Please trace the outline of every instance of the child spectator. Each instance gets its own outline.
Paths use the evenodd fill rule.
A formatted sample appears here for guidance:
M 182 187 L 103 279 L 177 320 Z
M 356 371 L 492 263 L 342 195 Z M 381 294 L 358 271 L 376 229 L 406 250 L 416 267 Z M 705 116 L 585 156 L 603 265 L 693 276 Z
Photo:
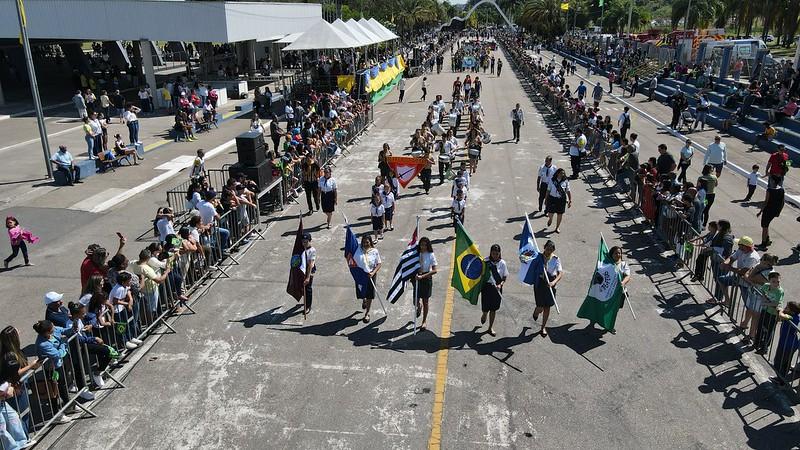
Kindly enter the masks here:
M 452 202 L 451 207 L 451 213 L 453 220 L 453 227 L 456 227 L 457 222 L 459 222 L 463 225 L 465 217 L 465 213 L 466 201 L 464 197 L 464 192 L 461 188 L 456 191 L 456 195 Z
M 752 166 L 752 170 L 747 179 L 747 194 L 743 201 L 745 202 L 750 201 L 757 187 L 759 176 L 759 170 L 760 168 L 758 164 Z
M 19 221 L 13 216 L 8 216 L 6 219 L 6 225 L 12 249 L 12 254 L 4 260 L 4 268 L 8 269 L 10 263 L 19 253 L 21 250 L 24 260 L 24 266 L 30 266 L 34 265 L 29 260 L 26 241 L 28 243 L 34 244 L 38 242 L 39 238 L 20 226 Z
M 786 379 L 792 380 L 791 369 L 791 363 L 795 353 L 800 346 L 797 329 L 800 324 L 800 303 L 794 302 L 788 302 L 784 310 L 779 313 L 779 319 L 784 322 L 781 326 L 774 361 L 774 366 L 778 375 L 770 379 L 781 387 L 786 385 Z

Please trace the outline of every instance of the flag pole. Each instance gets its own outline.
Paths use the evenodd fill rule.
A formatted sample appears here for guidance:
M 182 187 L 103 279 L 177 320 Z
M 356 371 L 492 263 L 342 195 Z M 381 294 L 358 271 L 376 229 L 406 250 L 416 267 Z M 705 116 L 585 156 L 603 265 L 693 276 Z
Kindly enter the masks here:
M 637 318 L 631 304 L 630 299 L 624 286 L 622 286 L 623 293 L 630 311 L 635 321 Z M 601 231 L 601 239 L 604 244 L 605 244 L 605 240 L 603 235 Z M 621 284 L 622 279 L 620 274 L 618 273 L 617 273 Z
M 559 306 L 557 302 L 555 294 L 553 288 L 550 284 L 551 281 L 548 273 L 547 272 L 547 261 L 545 261 L 544 266 L 543 273 L 552 297 L 554 302 L 555 307 L 558 314 L 561 314 Z M 526 220 L 528 223 L 528 227 L 531 232 L 536 248 L 539 248 L 538 242 L 530 224 L 527 211 L 526 210 L 525 215 Z
M 418 305 L 419 300 L 418 295 L 418 281 L 415 274 L 414 280 L 413 297 L 412 304 L 413 330 L 413 334 L 416 335 L 417 331 L 417 316 L 416 312 Z M 418 246 L 419 238 L 418 234 L 419 226 L 419 221 L 420 217 L 418 214 L 416 217 L 416 229 L 415 234 L 417 241 Z
M 303 287 L 303 320 L 305 321 L 307 318 L 307 298 L 306 291 L 305 287 L 306 287 L 304 282 Z M 302 224 L 303 211 L 302 213 L 302 205 L 298 205 L 299 211 L 300 209 L 299 219 Z M 306 258 L 305 254 L 305 250 L 304 248 L 303 254 L 303 258 Z M 305 275 L 304 273 L 304 280 L 305 282 Z M 302 231 L 305 233 L 305 230 Z
M 377 288 L 372 277 L 368 276 L 369 279 L 373 287 L 373 289 L 382 307 L 385 316 L 389 316 L 388 315 L 386 311 L 384 303 L 381 297 L 378 292 Z M 345 222 L 345 227 L 349 229 L 349 223 L 346 216 L 345 216 L 344 212 L 341 212 Z

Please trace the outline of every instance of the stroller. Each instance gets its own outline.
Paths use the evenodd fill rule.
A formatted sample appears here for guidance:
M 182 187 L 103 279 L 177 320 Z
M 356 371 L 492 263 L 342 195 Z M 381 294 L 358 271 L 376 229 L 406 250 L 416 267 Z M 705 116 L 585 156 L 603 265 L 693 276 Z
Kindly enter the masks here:
M 691 132 L 695 119 L 691 112 L 687 109 L 681 112 L 680 119 L 677 130 L 680 132 L 685 125 L 687 132 Z

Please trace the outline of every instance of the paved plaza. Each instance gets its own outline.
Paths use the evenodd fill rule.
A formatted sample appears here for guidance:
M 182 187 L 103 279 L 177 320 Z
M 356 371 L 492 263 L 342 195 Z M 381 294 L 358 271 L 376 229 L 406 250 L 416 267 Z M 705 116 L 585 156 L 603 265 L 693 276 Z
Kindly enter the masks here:
M 505 64 L 502 77 L 481 73 L 485 127 L 493 137 L 471 182 L 465 227 L 484 255 L 492 244 L 499 244 L 511 272 L 492 338 L 480 324 L 480 308 L 469 304 L 450 288 L 454 234 L 450 218 L 450 182 L 436 186 L 425 196 L 418 180 L 400 192 L 393 229 L 377 246 L 384 261 L 376 282 L 383 294 L 419 215 L 421 235 L 430 237 L 440 265 L 434 280 L 428 329 L 413 335 L 411 294 L 383 310 L 374 302 L 371 323 L 365 324 L 342 253 L 344 239 L 343 212 L 357 233 L 370 231 L 368 199 L 381 145 L 387 142 L 400 155 L 436 93 L 448 98 L 456 73 L 428 74 L 428 102 L 420 102 L 421 78 L 407 79 L 406 103 L 398 104 L 396 91 L 375 105 L 375 124 L 333 169 L 340 195 L 333 226 L 327 231 L 321 212 L 303 218 L 318 253 L 314 308 L 306 320 L 284 288 L 300 210 L 297 204 L 262 220 L 264 235 L 238 254 L 239 263 L 201 292 L 193 310 L 173 323 L 176 330 L 149 340 L 124 368 L 124 388 L 115 388 L 92 408 L 99 418 L 82 418 L 49 434 L 40 446 L 54 448 L 187 449 L 191 448 L 416 449 L 438 444 L 448 449 L 517 448 L 790 448 L 798 442 L 797 412 L 789 397 L 766 380 L 772 374 L 762 358 L 743 352 L 726 318 L 702 303 L 707 298 L 662 252 L 648 226 L 588 164 L 580 180 L 571 181 L 573 202 L 557 235 L 540 214 L 530 216 L 540 247 L 547 238 L 554 241 L 566 273 L 557 290 L 561 314 L 551 314 L 549 337 L 535 335 L 532 289 L 517 282 L 517 246 L 525 215 L 536 210 L 535 171 L 548 154 L 559 167 L 569 167 L 558 123 L 527 96 L 502 51 L 494 52 Z M 146 244 L 133 238 L 147 230 L 157 207 L 165 205 L 165 190 L 188 177 L 185 170 L 170 178 L 163 175 L 201 147 L 217 153 L 205 164 L 214 168 L 236 161 L 235 149 L 225 144 L 249 127 L 246 118 L 236 119 L 232 104 L 222 113 L 231 118 L 193 144 L 166 142 L 146 153 L 144 165 L 92 177 L 76 187 L 53 187 L 41 180 L 42 161 L 32 117 L 0 120 L 0 133 L 6 138 L 0 153 L 15 163 L 0 166 L 2 211 L 16 216 L 43 239 L 30 252 L 35 265 L 0 273 L 0 305 L 5 321 L 19 327 L 27 344 L 34 339 L 30 324 L 42 317 L 41 294 L 53 289 L 75 299 L 79 293 L 78 269 L 87 243 L 97 242 L 113 250 L 116 230 L 128 236 L 127 253 L 133 256 Z M 628 292 L 636 321 L 627 309 L 620 311 L 616 335 L 586 328 L 587 322 L 576 317 L 595 265 L 600 232 L 611 245 L 621 245 L 634 273 Z M 754 208 L 730 202 L 745 195 L 745 178 L 728 172 L 722 178 L 713 217 L 730 219 L 737 235 L 759 236 Z M 787 293 L 800 289 L 791 247 L 798 242 L 796 210 L 788 205 L 772 230 Z M 639 133 L 643 157 L 656 155 L 656 145 L 665 142 L 676 152 L 680 143 L 634 113 L 633 131 Z M 80 157 L 82 136 L 64 110 L 49 117 L 51 146 L 66 141 Z M 158 142 L 171 117 L 143 119 L 144 144 Z M 527 115 L 519 145 L 513 143 L 509 112 L 518 101 Z M 744 145 L 729 142 L 734 163 L 766 162 L 766 155 L 744 153 Z M 656 116 L 667 108 L 654 103 L 642 105 L 640 95 L 630 102 Z M 601 107 L 616 118 L 622 103 L 607 96 Z M 705 146 L 713 131 L 692 136 Z M 798 193 L 796 172 L 786 189 Z

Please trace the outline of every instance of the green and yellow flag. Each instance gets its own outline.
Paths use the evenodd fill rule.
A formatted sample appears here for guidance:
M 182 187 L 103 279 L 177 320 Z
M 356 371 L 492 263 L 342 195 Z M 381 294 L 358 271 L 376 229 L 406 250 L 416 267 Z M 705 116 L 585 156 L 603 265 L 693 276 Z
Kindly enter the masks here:
M 459 221 L 456 226 L 455 257 L 455 265 L 451 282 L 452 287 L 460 293 L 462 297 L 474 305 L 478 303 L 478 297 L 488 274 L 483 258 L 478 249 L 466 232 Z
M 569 9 L 569 3 L 567 2 L 565 2 L 560 4 L 560 9 L 563 11 L 568 11 Z

